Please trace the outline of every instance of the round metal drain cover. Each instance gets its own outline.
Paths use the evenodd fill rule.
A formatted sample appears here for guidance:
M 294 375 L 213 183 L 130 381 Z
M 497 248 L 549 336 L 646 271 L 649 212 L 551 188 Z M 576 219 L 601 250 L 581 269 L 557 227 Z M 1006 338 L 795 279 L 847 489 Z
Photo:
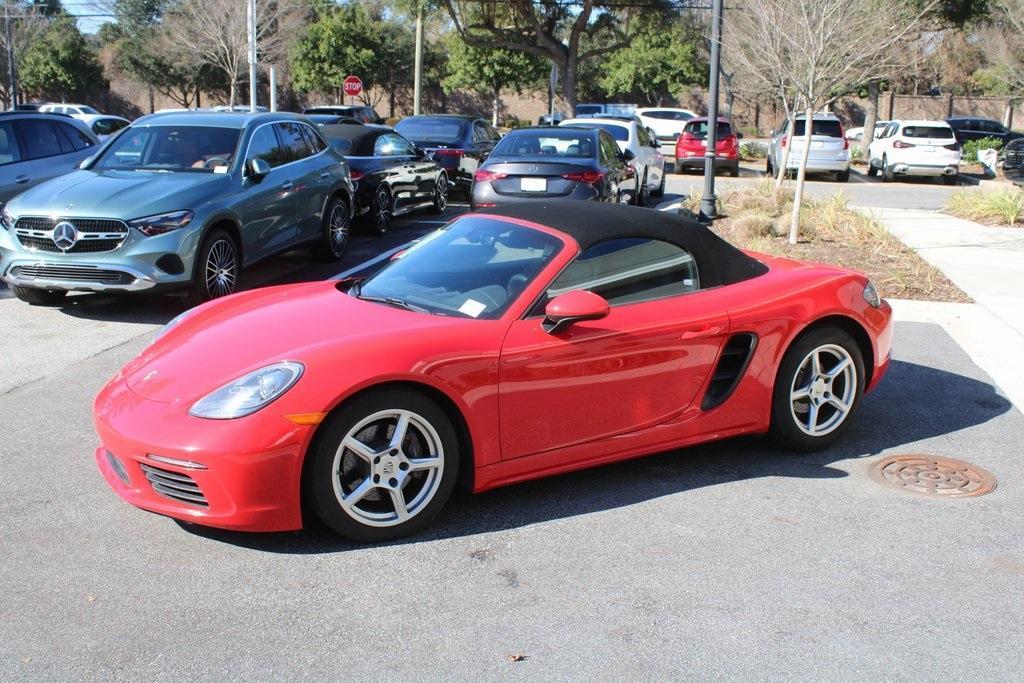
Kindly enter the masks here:
M 959 460 L 922 454 L 912 454 L 885 458 L 873 466 L 872 473 L 876 480 L 899 489 L 923 494 L 939 498 L 954 498 L 984 495 L 995 489 L 996 485 L 995 477 L 981 468 Z

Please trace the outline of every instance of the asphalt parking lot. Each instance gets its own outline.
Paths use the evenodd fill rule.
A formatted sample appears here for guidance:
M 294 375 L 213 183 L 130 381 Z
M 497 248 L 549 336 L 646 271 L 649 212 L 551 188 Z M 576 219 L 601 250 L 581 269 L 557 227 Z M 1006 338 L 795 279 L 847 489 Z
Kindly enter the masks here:
M 91 399 L 102 384 L 149 341 L 158 326 L 182 309 L 174 299 L 75 297 L 63 309 L 31 309 L 17 300 L 0 300 L 0 326 L 7 341 L 0 365 L 3 466 L 0 481 L 0 679 L 263 679 L 404 677 L 422 679 L 643 679 L 664 678 L 930 680 L 969 675 L 985 679 L 1017 679 L 1024 662 L 1024 550 L 1021 539 L 1024 418 L 938 325 L 898 322 L 894 366 L 884 383 L 867 400 L 847 439 L 824 453 L 794 456 L 761 439 L 737 439 L 456 499 L 433 527 L 421 536 L 382 546 L 353 546 L 317 528 L 290 534 L 245 535 L 191 528 L 129 507 L 109 490 L 92 462 Z M 997 490 L 977 499 L 935 500 L 881 486 L 868 471 L 883 455 L 925 453 L 966 459 L 997 476 Z M 247 275 L 246 286 L 326 277 L 430 230 L 437 224 L 413 218 L 382 240 L 361 236 L 344 263 L 322 270 L 297 253 L 272 259 Z

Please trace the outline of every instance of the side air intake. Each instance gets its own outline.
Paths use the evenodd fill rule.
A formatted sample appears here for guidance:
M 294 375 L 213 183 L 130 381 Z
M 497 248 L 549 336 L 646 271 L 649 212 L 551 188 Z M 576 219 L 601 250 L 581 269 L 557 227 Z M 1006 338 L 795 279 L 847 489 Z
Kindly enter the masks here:
M 726 343 L 702 402 L 702 410 L 709 410 L 720 405 L 732 394 L 747 368 L 757 343 L 757 337 L 752 333 L 740 333 L 732 336 Z

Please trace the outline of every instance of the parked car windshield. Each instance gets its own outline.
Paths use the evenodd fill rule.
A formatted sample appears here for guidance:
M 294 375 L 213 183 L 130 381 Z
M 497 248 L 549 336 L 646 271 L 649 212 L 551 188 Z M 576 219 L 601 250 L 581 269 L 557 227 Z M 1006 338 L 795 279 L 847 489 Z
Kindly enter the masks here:
M 442 144 L 452 144 L 462 141 L 465 122 L 458 120 L 439 118 L 414 118 L 400 121 L 395 127 L 398 132 L 407 138 L 417 143 L 428 142 Z
M 533 157 L 542 156 L 580 158 L 596 158 L 596 145 L 593 138 L 594 134 L 578 129 L 573 131 L 571 127 L 548 131 L 513 131 L 500 140 L 492 153 L 492 157 Z
M 239 142 L 240 130 L 232 128 L 182 125 L 176 126 L 153 125 L 127 129 L 106 149 L 93 167 L 94 170 L 150 170 L 204 172 L 225 172 L 230 165 Z
M 903 130 L 903 137 L 938 139 L 949 139 L 955 137 L 951 128 L 942 126 L 906 126 Z
M 628 141 L 629 137 L 629 130 L 628 126 L 605 123 L 589 123 L 585 124 L 570 124 L 565 127 L 575 127 L 599 129 L 606 130 L 616 141 Z
M 597 114 L 602 112 L 602 107 L 599 105 L 577 105 L 575 112 L 576 116 L 580 116 Z
M 709 126 L 709 122 L 705 120 L 699 121 L 688 121 L 682 130 L 697 139 L 706 139 Z M 716 139 L 720 140 L 733 134 L 730 123 L 720 121 L 717 125 L 716 132 Z
M 487 319 L 498 318 L 561 249 L 561 241 L 549 234 L 493 218 L 472 216 L 460 219 L 428 236 L 371 278 L 348 290 L 351 295 L 435 314 Z
M 812 127 L 812 135 L 824 136 L 838 138 L 843 137 L 840 121 L 832 119 L 814 119 Z M 794 122 L 794 129 L 793 136 L 797 137 L 805 135 L 805 119 L 799 119 Z

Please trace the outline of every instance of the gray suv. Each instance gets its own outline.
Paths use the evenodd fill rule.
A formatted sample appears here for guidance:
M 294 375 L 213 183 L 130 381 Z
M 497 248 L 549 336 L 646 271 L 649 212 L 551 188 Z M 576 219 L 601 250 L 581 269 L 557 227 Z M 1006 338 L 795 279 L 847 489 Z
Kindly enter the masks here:
M 0 112 L 0 205 L 16 195 L 46 180 L 75 170 L 82 160 L 95 153 L 99 144 L 97 137 L 81 122 L 67 116 L 24 111 Z
M 149 115 L 122 130 L 78 170 L 37 186 L 9 202 L 0 213 L 0 272 L 17 297 L 32 304 L 57 304 L 70 291 L 186 291 L 192 304 L 234 292 L 241 268 L 273 254 L 306 244 L 320 260 L 338 260 L 345 254 L 350 234 L 353 189 L 347 162 L 324 141 L 316 126 L 294 114 L 188 112 Z

